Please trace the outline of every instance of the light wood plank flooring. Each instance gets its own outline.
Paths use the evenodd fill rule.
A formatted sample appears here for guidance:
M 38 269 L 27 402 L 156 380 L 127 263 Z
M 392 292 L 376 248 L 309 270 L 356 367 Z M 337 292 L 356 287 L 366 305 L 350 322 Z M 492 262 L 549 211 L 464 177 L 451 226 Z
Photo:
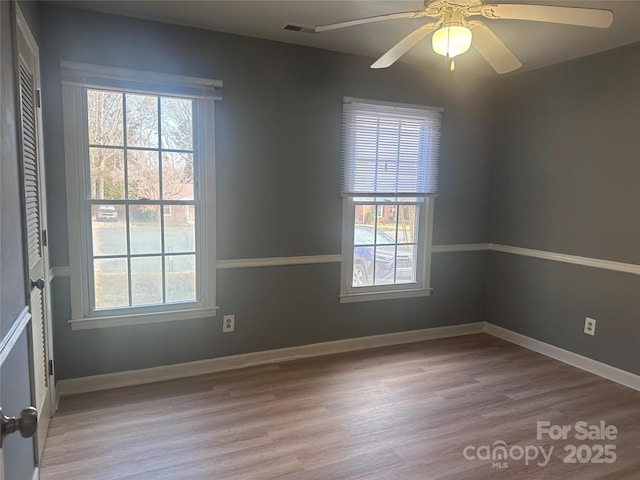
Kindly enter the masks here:
M 148 385 L 66 397 L 62 399 L 58 415 L 52 419 L 41 468 L 41 480 L 193 479 L 198 480 L 321 480 L 542 479 L 640 479 L 640 393 L 484 334 L 480 334 L 267 365 Z M 536 438 L 537 421 L 574 426 L 579 420 L 598 425 L 601 420 L 618 428 L 616 440 L 576 441 L 573 429 L 566 441 Z M 610 464 L 564 463 L 568 444 L 589 446 L 581 450 L 581 460 L 598 453 L 596 445 L 615 445 L 616 461 Z M 492 447 L 501 440 L 511 452 L 504 469 L 492 465 L 492 460 L 466 459 L 463 453 L 484 455 L 482 446 Z M 517 454 L 527 449 L 554 448 L 545 467 L 542 455 L 528 463 Z

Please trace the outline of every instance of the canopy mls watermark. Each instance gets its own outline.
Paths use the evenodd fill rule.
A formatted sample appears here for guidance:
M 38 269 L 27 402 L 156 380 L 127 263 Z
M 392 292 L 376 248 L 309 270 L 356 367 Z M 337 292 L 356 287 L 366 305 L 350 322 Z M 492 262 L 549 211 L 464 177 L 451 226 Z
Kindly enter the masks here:
M 537 442 L 548 440 L 556 442 L 583 442 L 548 446 L 536 444 L 520 445 L 508 445 L 504 440 L 497 440 L 491 444 L 473 445 L 468 445 L 463 448 L 463 455 L 465 460 L 491 462 L 492 468 L 504 469 L 515 463 L 523 463 L 527 466 L 535 464 L 539 467 L 546 467 L 554 459 L 567 464 L 608 464 L 615 463 L 617 458 L 615 441 L 618 437 L 618 428 L 602 420 L 597 423 L 590 423 L 586 421 L 579 421 L 572 424 L 553 424 L 549 421 L 536 421 L 536 438 Z M 555 447 L 563 449 L 554 456 Z

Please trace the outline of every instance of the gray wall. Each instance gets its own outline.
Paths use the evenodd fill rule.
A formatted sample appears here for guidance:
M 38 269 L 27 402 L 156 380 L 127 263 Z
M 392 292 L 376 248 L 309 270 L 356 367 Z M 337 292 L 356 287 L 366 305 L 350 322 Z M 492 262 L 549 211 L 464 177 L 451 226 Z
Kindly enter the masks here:
M 401 65 L 385 71 L 369 70 L 370 59 L 237 36 L 82 11 L 44 3 L 41 12 L 44 22 L 41 45 L 51 258 L 52 266 L 68 265 L 67 224 L 66 207 L 61 94 L 59 61 L 67 60 L 222 79 L 224 83 L 224 99 L 219 105 L 216 116 L 218 248 L 219 259 L 340 253 L 341 201 L 339 194 L 341 103 L 343 95 L 445 107 L 440 189 L 435 210 L 434 244 L 488 242 L 489 234 L 491 182 L 496 115 L 495 80 Z M 75 332 L 70 331 L 69 278 L 58 277 L 53 281 L 55 353 L 59 379 L 148 367 L 267 349 L 390 332 L 483 321 L 486 253 L 435 254 L 432 275 L 433 295 L 427 298 L 340 305 L 339 300 L 339 264 L 218 271 L 219 318 Z M 236 333 L 222 336 L 221 316 L 227 312 L 237 314 Z
M 500 103 L 491 224 L 491 242 L 496 243 L 636 264 L 640 264 L 640 157 L 638 150 L 640 99 L 640 43 L 578 60 L 499 80 Z M 486 320 L 532 337 L 635 373 L 640 372 L 640 276 L 492 252 L 488 264 Z M 582 333 L 585 315 L 597 319 L 596 334 L 593 338 Z
M 440 189 L 435 212 L 434 244 L 489 242 L 640 264 L 640 163 L 636 151 L 640 44 L 633 45 L 572 62 L 497 80 L 401 65 L 380 72 L 368 69 L 370 59 L 243 37 L 76 10 L 47 3 L 40 8 L 46 23 L 41 42 L 44 89 L 45 134 L 52 265 L 68 266 L 67 223 L 66 206 L 59 61 L 68 60 L 223 79 L 225 96 L 217 109 L 218 259 L 340 253 L 341 203 L 338 189 L 341 97 L 351 96 L 445 107 Z M 496 253 L 434 254 L 432 278 L 434 293 L 428 298 L 342 305 L 338 302 L 339 264 L 218 271 L 219 318 L 141 326 L 72 332 L 69 327 L 69 278 L 57 277 L 53 283 L 55 352 L 61 379 L 367 335 L 485 320 L 635 373 L 640 365 L 636 350 L 640 334 L 639 277 L 631 275 Z M 222 336 L 219 317 L 229 312 L 237 315 L 236 333 Z M 581 334 L 585 315 L 599 320 L 595 338 Z

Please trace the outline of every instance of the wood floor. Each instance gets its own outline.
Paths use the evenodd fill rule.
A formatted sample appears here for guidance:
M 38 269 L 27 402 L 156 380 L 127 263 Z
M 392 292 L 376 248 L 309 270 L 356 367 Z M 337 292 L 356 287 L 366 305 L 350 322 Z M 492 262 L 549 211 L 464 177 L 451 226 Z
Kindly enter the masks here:
M 479 334 L 255 367 L 180 380 L 62 398 L 58 415 L 52 419 L 41 468 L 41 480 L 193 479 L 198 480 L 295 480 L 570 479 L 640 479 L 640 393 L 484 334 Z M 576 440 L 575 424 L 581 420 L 590 425 L 614 425 L 619 432 L 614 440 Z M 536 439 L 538 421 L 573 426 L 567 440 Z M 579 463 L 613 456 L 602 456 L 599 445 L 614 445 L 616 458 L 614 463 Z M 506 460 L 479 459 L 498 451 L 496 441 L 507 445 Z M 536 450 L 538 458 L 529 462 L 519 455 Z M 570 458 L 572 443 L 577 449 L 576 463 L 563 463 Z M 546 453 L 553 447 L 545 467 L 541 449 Z

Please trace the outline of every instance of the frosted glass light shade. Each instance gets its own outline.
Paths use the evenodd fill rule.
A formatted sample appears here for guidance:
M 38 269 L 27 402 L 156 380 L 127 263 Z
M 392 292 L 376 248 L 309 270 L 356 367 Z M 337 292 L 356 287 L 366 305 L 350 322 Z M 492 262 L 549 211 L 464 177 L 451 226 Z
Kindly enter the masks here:
M 432 37 L 432 43 L 433 49 L 437 54 L 451 58 L 466 52 L 470 48 L 472 40 L 472 35 L 471 30 L 462 26 L 454 25 L 443 27 L 435 31 Z

